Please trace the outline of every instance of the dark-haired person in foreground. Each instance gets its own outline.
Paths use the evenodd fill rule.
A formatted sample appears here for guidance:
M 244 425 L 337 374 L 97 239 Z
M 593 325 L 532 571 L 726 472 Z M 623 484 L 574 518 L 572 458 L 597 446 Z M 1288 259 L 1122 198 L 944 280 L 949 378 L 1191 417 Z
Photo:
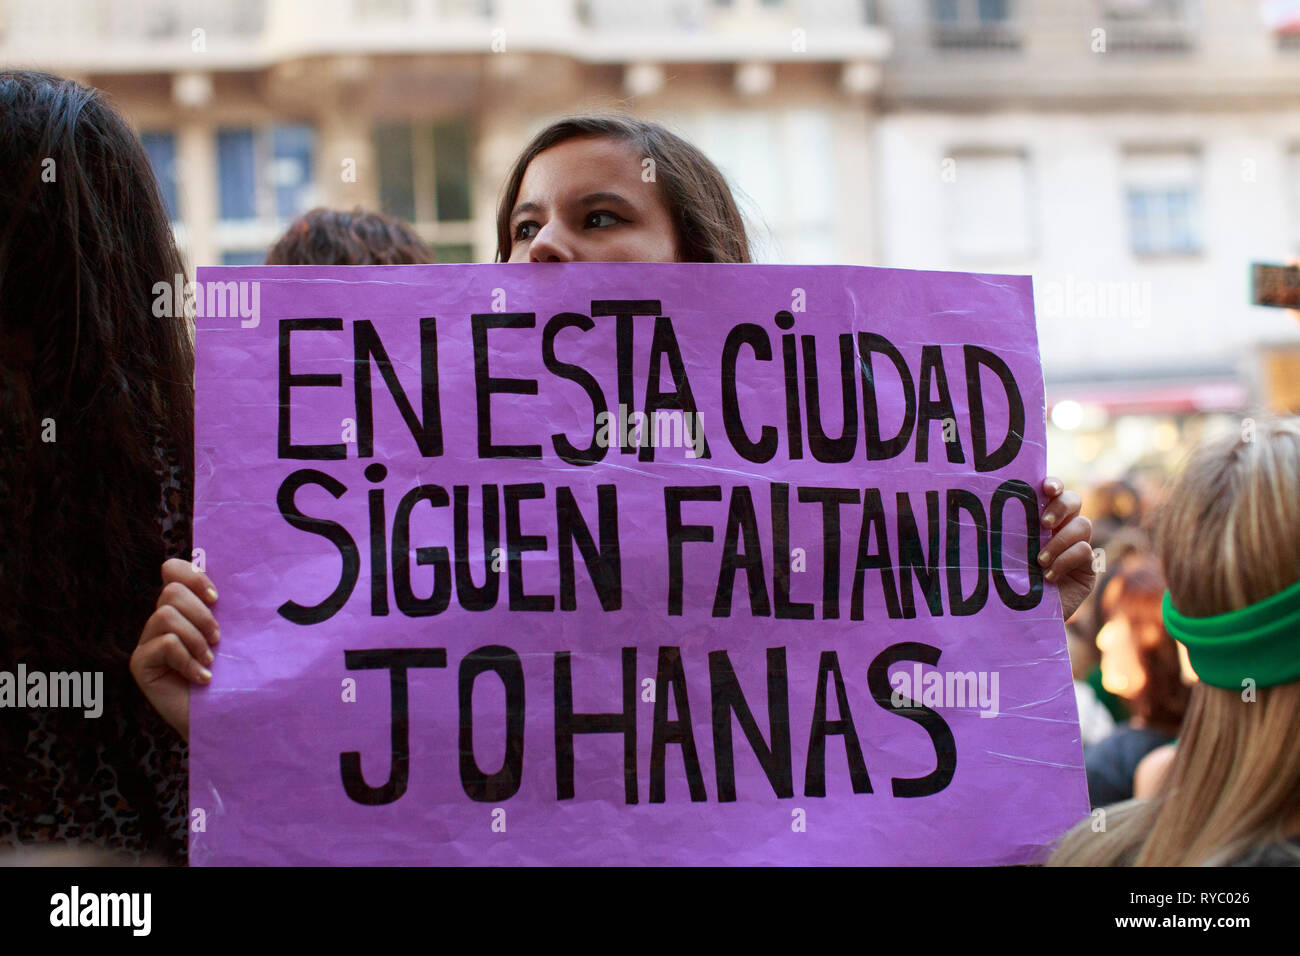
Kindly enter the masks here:
M 192 492 L 193 351 L 186 317 L 155 315 L 153 288 L 184 273 L 159 191 L 143 147 L 121 116 L 99 93 L 66 79 L 35 72 L 0 71 L 0 463 L 0 680 L 8 684 L 0 711 L 0 848 L 56 842 L 98 848 L 123 861 L 184 861 L 186 842 L 186 748 L 180 737 L 158 718 L 131 678 L 127 664 L 140 630 L 158 602 L 159 566 L 170 556 L 189 556 Z M 79 688 L 81 706 L 53 706 L 58 686 Z

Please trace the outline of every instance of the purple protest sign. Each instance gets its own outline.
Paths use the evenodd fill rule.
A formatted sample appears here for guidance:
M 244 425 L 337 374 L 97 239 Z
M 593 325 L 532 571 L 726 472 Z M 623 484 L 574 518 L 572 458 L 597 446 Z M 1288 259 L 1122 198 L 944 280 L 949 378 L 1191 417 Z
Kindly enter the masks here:
M 197 864 L 991 864 L 1028 862 L 1088 811 L 1074 699 L 1058 595 L 1037 569 L 1045 436 L 1044 397 L 1029 278 L 860 268 L 683 264 L 203 268 L 199 270 L 195 549 L 219 591 L 220 642 L 211 685 L 192 694 L 190 860 Z

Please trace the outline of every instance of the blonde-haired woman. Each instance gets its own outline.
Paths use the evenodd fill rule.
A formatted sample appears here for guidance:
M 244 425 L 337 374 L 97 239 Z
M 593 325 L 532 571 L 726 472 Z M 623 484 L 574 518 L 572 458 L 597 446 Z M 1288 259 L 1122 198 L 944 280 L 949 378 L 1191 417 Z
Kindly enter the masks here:
M 1300 865 L 1300 635 L 1300 418 L 1245 423 L 1241 434 L 1208 443 L 1196 451 L 1176 480 L 1158 518 L 1156 541 L 1169 588 L 1164 603 L 1166 629 L 1186 647 L 1198 678 L 1170 767 L 1152 799 L 1126 801 L 1106 810 L 1104 830 L 1088 819 L 1069 831 L 1048 864 L 1054 865 Z

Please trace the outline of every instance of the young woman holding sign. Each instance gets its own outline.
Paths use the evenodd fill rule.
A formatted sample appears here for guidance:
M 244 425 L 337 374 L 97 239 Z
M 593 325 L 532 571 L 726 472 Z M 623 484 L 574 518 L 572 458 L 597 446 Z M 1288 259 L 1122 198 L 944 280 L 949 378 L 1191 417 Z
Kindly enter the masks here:
M 722 174 L 697 148 L 660 126 L 625 117 L 591 116 L 565 119 L 542 130 L 521 153 L 507 176 L 497 214 L 498 262 L 675 262 L 748 263 L 751 255 L 744 222 Z M 207 681 L 205 636 L 216 626 L 210 610 L 199 598 L 211 584 L 201 573 L 176 567 L 173 573 L 194 592 L 187 597 L 175 588 L 146 627 L 132 665 L 143 688 L 170 722 L 185 734 L 188 726 L 188 683 Z M 1069 617 L 1090 591 L 1094 582 L 1089 520 L 1079 514 L 1080 496 L 1064 490 L 1061 481 L 1048 477 L 1041 486 L 1049 501 L 1042 514 L 1042 524 L 1055 532 L 1039 556 L 1046 580 L 1059 586 L 1065 617 Z
M 507 176 L 497 212 L 498 262 L 624 261 L 750 263 L 749 242 L 742 217 L 722 173 L 699 149 L 659 125 L 620 116 L 581 116 L 558 121 L 537 134 L 516 160 Z M 1080 514 L 1081 498 L 1053 478 L 1046 478 L 1041 487 L 1049 502 L 1042 514 L 1043 526 L 1055 532 L 1039 557 L 1047 580 L 1059 586 L 1065 618 L 1069 618 L 1094 586 L 1091 522 Z

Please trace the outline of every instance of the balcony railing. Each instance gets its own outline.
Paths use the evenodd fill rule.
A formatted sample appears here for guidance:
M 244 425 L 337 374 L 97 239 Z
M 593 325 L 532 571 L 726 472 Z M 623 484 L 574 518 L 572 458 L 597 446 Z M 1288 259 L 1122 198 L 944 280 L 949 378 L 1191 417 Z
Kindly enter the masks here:
M 1124 21 L 1117 24 L 1107 24 L 1106 29 L 1107 50 L 1115 52 L 1158 53 L 1183 53 L 1192 50 L 1196 44 L 1196 27 L 1184 22 L 1139 22 Z
M 1194 49 L 1199 28 L 1199 8 L 1195 0 L 1148 0 L 1142 3 L 1135 3 L 1130 0 L 1103 0 L 1101 6 L 1102 24 L 1106 32 L 1107 51 L 1119 52 L 1154 53 L 1182 53 Z
M 1280 51 L 1291 53 L 1292 52 L 1300 51 L 1300 31 L 1284 31 L 1275 34 L 1276 47 Z
M 742 58 L 791 59 L 811 55 L 830 60 L 881 60 L 889 53 L 889 35 L 877 25 L 875 0 L 736 0 L 724 6 L 708 0 L 224 0 L 8 0 L 0 26 L 0 60 L 17 65 L 42 64 L 72 72 L 248 69 L 298 57 L 325 54 L 362 54 L 483 51 L 490 42 L 502 42 L 508 50 L 554 52 L 593 62 L 664 60 L 733 61 Z
M 1021 48 L 1021 34 L 1019 29 L 1009 21 L 992 22 L 951 23 L 937 22 L 931 25 L 931 42 L 935 48 L 946 51 L 1015 51 Z
M 595 31 L 647 30 L 658 33 L 693 33 L 701 31 L 741 28 L 745 23 L 762 29 L 778 23 L 808 29 L 853 29 L 878 24 L 877 0 L 781 0 L 775 3 L 761 3 L 756 0 L 742 0 L 723 6 L 708 0 L 578 0 L 575 10 L 578 23 Z
M 7 38 L 16 40 L 57 35 L 66 43 L 87 42 L 157 41 L 183 37 L 192 38 L 194 29 L 202 29 L 206 36 L 252 37 L 263 29 L 267 0 L 231 0 L 218 4 L 205 0 L 127 0 L 107 4 L 99 0 L 48 0 L 41 2 L 19 0 L 8 4 Z

